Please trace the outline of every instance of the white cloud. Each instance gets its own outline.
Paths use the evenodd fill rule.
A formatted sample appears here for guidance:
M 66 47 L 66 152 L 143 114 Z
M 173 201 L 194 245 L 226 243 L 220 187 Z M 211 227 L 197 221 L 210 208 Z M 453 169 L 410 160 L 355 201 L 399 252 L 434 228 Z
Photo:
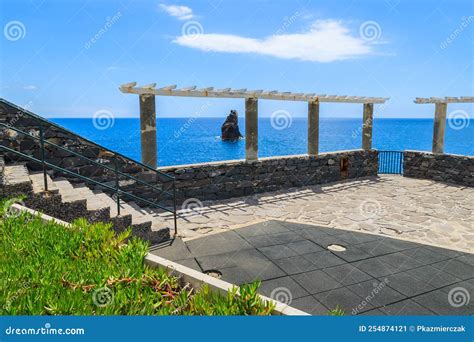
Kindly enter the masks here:
M 33 85 L 24 85 L 23 88 L 25 90 L 30 90 L 34 91 L 37 90 L 37 86 Z
M 296 59 L 315 62 L 329 62 L 354 58 L 374 53 L 373 46 L 375 42 L 370 42 L 357 35 L 351 35 L 350 31 L 341 21 L 331 20 L 318 20 L 313 23 L 309 31 L 302 33 L 272 35 L 262 39 L 258 39 L 226 34 L 201 34 L 188 36 L 182 35 L 176 38 L 173 42 L 180 45 L 205 51 L 235 53 L 253 53 L 287 59 Z
M 195 17 L 194 16 L 192 9 L 186 6 L 171 5 L 159 4 L 160 8 L 164 10 L 168 15 L 175 17 L 180 20 L 189 20 Z

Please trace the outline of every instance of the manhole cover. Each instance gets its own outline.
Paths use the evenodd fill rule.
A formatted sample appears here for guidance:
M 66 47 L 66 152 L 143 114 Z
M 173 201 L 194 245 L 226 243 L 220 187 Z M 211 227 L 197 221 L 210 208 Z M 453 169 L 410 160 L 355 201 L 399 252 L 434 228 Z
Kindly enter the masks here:
M 345 247 L 341 245 L 336 244 L 332 244 L 328 246 L 327 245 L 327 249 L 331 251 L 340 252 L 346 251 L 346 247 Z
M 205 273 L 205 274 L 215 278 L 220 279 L 222 277 L 222 273 L 220 271 L 216 270 L 208 270 L 203 272 Z

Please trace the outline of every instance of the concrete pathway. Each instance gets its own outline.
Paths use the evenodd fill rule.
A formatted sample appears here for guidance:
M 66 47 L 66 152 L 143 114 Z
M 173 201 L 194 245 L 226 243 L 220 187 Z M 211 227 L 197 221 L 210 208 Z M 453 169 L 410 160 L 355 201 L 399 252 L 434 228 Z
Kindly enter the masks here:
M 154 247 L 151 252 L 202 272 L 221 276 L 223 280 L 239 285 L 257 280 L 261 281 L 260 293 L 314 315 L 327 315 L 329 311 L 339 307 L 348 315 L 474 315 L 474 254 L 467 253 L 371 234 L 283 221 L 270 220 L 245 227 L 186 241 L 177 238 L 169 245 Z
M 368 232 L 468 252 L 474 252 L 474 189 L 424 180 L 408 178 L 397 175 L 382 175 L 377 177 L 281 191 L 227 200 L 201 203 L 196 199 L 187 199 L 184 208 L 180 210 L 179 229 L 181 236 L 185 238 L 196 238 L 205 234 L 216 233 L 271 219 L 276 219 L 291 222 L 305 223 L 353 231 Z M 160 220 L 169 220 L 160 215 L 157 215 Z

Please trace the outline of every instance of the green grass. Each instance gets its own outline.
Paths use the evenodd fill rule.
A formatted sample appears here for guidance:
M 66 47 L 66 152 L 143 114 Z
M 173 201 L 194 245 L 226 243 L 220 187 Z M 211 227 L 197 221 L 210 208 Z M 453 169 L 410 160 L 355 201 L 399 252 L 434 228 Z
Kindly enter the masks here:
M 181 286 L 175 276 L 171 276 L 161 269 L 153 269 L 144 264 L 144 258 L 148 250 L 148 245 L 144 241 L 130 236 L 130 230 L 117 236 L 107 224 L 89 224 L 84 220 L 77 220 L 70 229 L 57 224 L 44 222 L 39 218 L 25 213 L 12 215 L 4 201 L 0 201 L 0 315 L 269 315 L 274 308 L 273 304 L 263 302 L 256 294 L 259 283 L 242 286 L 240 290 L 241 297 L 236 295 L 237 287 L 225 296 L 217 294 L 204 287 L 197 291 L 187 286 Z

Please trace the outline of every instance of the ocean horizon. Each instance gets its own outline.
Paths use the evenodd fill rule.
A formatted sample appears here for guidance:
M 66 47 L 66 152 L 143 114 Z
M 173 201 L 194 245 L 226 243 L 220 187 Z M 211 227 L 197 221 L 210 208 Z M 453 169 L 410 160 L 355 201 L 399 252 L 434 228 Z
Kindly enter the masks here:
M 245 139 L 232 142 L 220 140 L 221 128 L 224 118 L 189 117 L 191 118 L 157 118 L 158 154 L 158 166 L 165 166 L 240 159 L 245 159 Z M 55 118 L 50 120 L 101 145 L 139 161 L 141 157 L 140 144 L 140 125 L 139 118 L 124 118 L 97 120 L 90 118 Z M 433 119 L 414 119 L 376 118 L 373 125 L 373 148 L 381 150 L 412 150 L 431 151 L 433 124 Z M 307 153 L 307 118 L 299 118 L 273 120 L 269 117 L 259 119 L 259 157 L 266 157 L 303 154 Z M 320 152 L 327 152 L 361 148 L 362 118 L 320 118 Z M 474 119 L 460 121 L 449 120 L 446 126 L 445 153 L 474 156 Z M 239 119 L 240 132 L 245 136 L 245 120 Z

